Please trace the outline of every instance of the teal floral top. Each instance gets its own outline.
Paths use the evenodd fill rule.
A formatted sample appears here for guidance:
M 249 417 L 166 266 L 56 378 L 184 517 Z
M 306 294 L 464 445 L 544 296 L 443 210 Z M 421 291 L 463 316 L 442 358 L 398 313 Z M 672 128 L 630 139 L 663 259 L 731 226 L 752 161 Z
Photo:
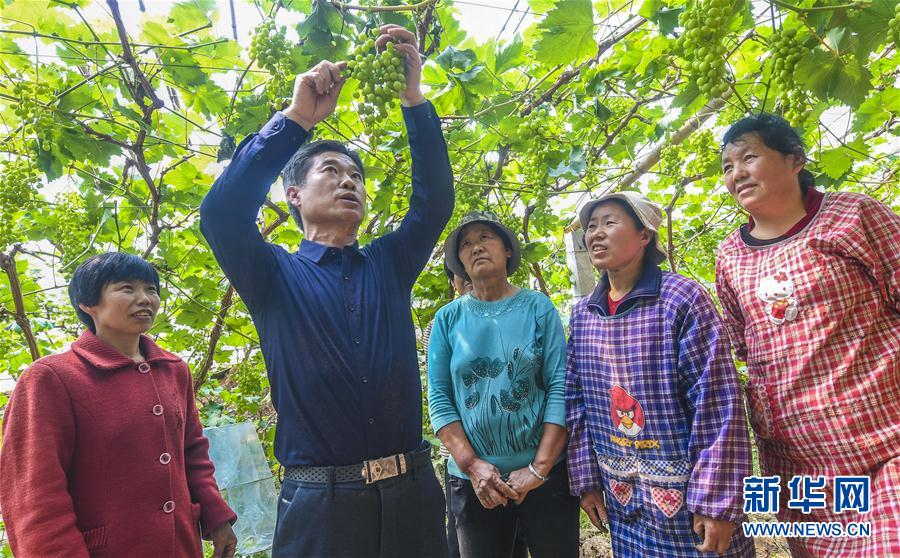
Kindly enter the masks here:
M 435 432 L 450 423 L 460 421 L 471 445 L 479 457 L 495 465 L 504 474 L 526 466 L 533 460 L 542 436 L 544 422 L 565 426 L 565 335 L 558 313 L 548 298 L 541 293 L 524 289 L 510 297 L 494 302 L 485 302 L 466 295 L 441 308 L 434 319 L 428 353 L 428 395 L 430 416 Z M 466 478 L 451 457 L 447 469 L 454 476 Z

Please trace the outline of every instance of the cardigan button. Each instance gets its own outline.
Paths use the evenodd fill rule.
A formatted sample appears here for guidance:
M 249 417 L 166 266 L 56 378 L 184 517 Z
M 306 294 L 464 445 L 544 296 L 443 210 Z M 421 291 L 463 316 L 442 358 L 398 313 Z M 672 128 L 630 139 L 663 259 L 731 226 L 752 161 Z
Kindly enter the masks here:
M 147 362 L 143 362 L 138 365 L 138 371 L 143 374 L 147 374 L 150 370 L 150 366 Z
M 171 460 L 171 455 L 168 453 L 162 453 L 159 458 L 159 462 L 164 465 L 167 465 Z
M 163 414 L 163 409 L 162 405 L 158 404 L 153 407 L 152 411 L 154 415 L 159 416 Z
M 174 502 L 170 500 L 165 502 L 162 509 L 165 513 L 169 514 L 173 512 L 175 508 L 175 504 Z

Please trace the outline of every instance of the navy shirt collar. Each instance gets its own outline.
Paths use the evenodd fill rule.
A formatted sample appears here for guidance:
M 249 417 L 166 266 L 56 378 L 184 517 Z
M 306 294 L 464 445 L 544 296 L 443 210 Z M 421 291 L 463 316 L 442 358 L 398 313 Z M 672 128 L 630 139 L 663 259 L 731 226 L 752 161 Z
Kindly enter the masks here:
M 661 287 L 662 271 L 656 264 L 645 258 L 644 266 L 640 277 L 632 290 L 620 301 L 618 313 L 621 313 L 633 306 L 640 298 L 654 298 L 659 296 Z M 610 290 L 610 285 L 607 273 L 604 273 L 588 300 L 588 307 L 592 307 L 605 316 L 609 315 L 608 295 Z
M 361 257 L 365 254 L 360 250 L 358 240 L 351 245 L 346 246 L 342 248 L 331 247 L 306 239 L 302 239 L 298 252 L 302 256 L 318 264 L 326 255 L 337 255 L 343 252 L 352 255 Z

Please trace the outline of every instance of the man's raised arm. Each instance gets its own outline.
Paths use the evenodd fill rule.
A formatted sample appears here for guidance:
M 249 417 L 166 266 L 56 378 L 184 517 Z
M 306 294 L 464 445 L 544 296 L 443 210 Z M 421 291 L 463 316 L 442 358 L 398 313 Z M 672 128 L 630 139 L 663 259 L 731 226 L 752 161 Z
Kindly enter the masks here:
M 446 144 L 441 130 L 439 118 L 433 107 L 425 98 L 421 91 L 422 60 L 417 49 L 415 35 L 407 29 L 392 24 L 381 28 L 384 33 L 375 44 L 380 47 L 389 40 L 388 35 L 396 42 L 395 49 L 405 54 L 406 87 L 400 94 L 403 115 L 408 134 L 412 164 L 412 193 L 408 212 L 397 231 L 393 235 L 398 242 L 399 254 L 405 257 L 408 264 L 408 273 L 412 283 L 425 266 L 440 235 L 453 213 L 454 201 L 453 177 Z
M 340 75 L 340 64 L 323 61 L 296 79 L 292 102 L 286 110 L 273 116 L 260 131 L 245 138 L 237 148 L 230 164 L 215 182 L 200 206 L 201 230 L 222 269 L 246 302 L 259 298 L 266 292 L 274 263 L 272 248 L 264 240 L 256 224 L 256 217 L 272 185 L 285 165 L 307 138 L 309 130 L 317 123 L 333 113 L 344 80 Z

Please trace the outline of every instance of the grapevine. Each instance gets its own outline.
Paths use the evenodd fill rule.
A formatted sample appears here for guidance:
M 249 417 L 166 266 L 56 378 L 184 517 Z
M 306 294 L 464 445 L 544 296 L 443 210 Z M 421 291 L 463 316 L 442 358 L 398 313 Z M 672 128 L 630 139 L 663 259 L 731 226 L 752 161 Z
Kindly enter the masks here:
M 28 210 L 34 208 L 37 202 L 36 188 L 39 180 L 38 173 L 32 161 L 25 159 L 17 159 L 0 163 L 0 246 L 6 246 L 15 240 L 17 220 L 13 216 L 20 210 Z
M 734 8 L 733 3 L 728 0 L 698 0 L 691 9 L 682 13 L 680 21 L 685 30 L 684 34 L 680 37 L 678 47 L 683 50 L 685 59 L 690 61 L 687 66 L 692 80 L 697 84 L 702 94 L 709 98 L 721 97 L 729 88 L 726 78 L 725 46 L 723 42 L 731 12 Z
M 38 99 L 52 97 L 52 90 L 48 84 L 25 81 L 17 81 L 12 85 L 13 93 L 18 99 L 14 109 L 15 114 L 21 119 L 23 129 L 26 134 L 34 133 L 41 149 L 45 151 L 50 150 L 54 125 L 52 115 L 45 103 L 43 103 Z
M 795 80 L 796 64 L 802 59 L 804 51 L 803 46 L 796 39 L 796 29 L 783 29 L 771 38 L 771 47 L 773 59 L 773 80 L 779 92 L 779 101 L 786 119 L 790 122 L 799 124 L 803 120 L 808 103 L 805 93 L 798 86 Z
M 364 123 L 368 126 L 385 119 L 390 110 L 396 106 L 399 95 L 405 87 L 405 79 L 403 54 L 394 48 L 393 42 L 388 42 L 382 52 L 376 52 L 375 39 L 380 33 L 377 29 L 372 32 L 374 38 L 369 38 L 364 34 L 359 35 L 359 45 L 350 56 L 347 68 L 347 74 L 358 80 L 360 85 L 353 95 L 360 101 L 358 111 Z
M 77 265 L 69 263 L 83 253 L 88 240 L 89 234 L 85 200 L 80 195 L 71 192 L 57 195 L 53 212 L 56 224 L 55 228 L 56 234 L 53 243 L 61 253 L 61 261 L 67 265 L 65 272 L 73 273 Z
M 518 125 L 516 132 L 517 140 L 525 145 L 523 152 L 522 162 L 525 172 L 526 182 L 538 184 L 543 182 L 547 175 L 547 171 L 549 167 L 548 160 L 551 154 L 551 143 L 548 139 L 549 129 L 548 123 L 552 117 L 545 111 L 539 110 L 531 113 L 528 118 Z
M 259 65 L 273 74 L 279 73 L 280 67 L 289 57 L 291 46 L 286 37 L 286 27 L 283 26 L 277 29 L 273 19 L 267 19 L 256 28 L 251 40 L 250 55 Z

